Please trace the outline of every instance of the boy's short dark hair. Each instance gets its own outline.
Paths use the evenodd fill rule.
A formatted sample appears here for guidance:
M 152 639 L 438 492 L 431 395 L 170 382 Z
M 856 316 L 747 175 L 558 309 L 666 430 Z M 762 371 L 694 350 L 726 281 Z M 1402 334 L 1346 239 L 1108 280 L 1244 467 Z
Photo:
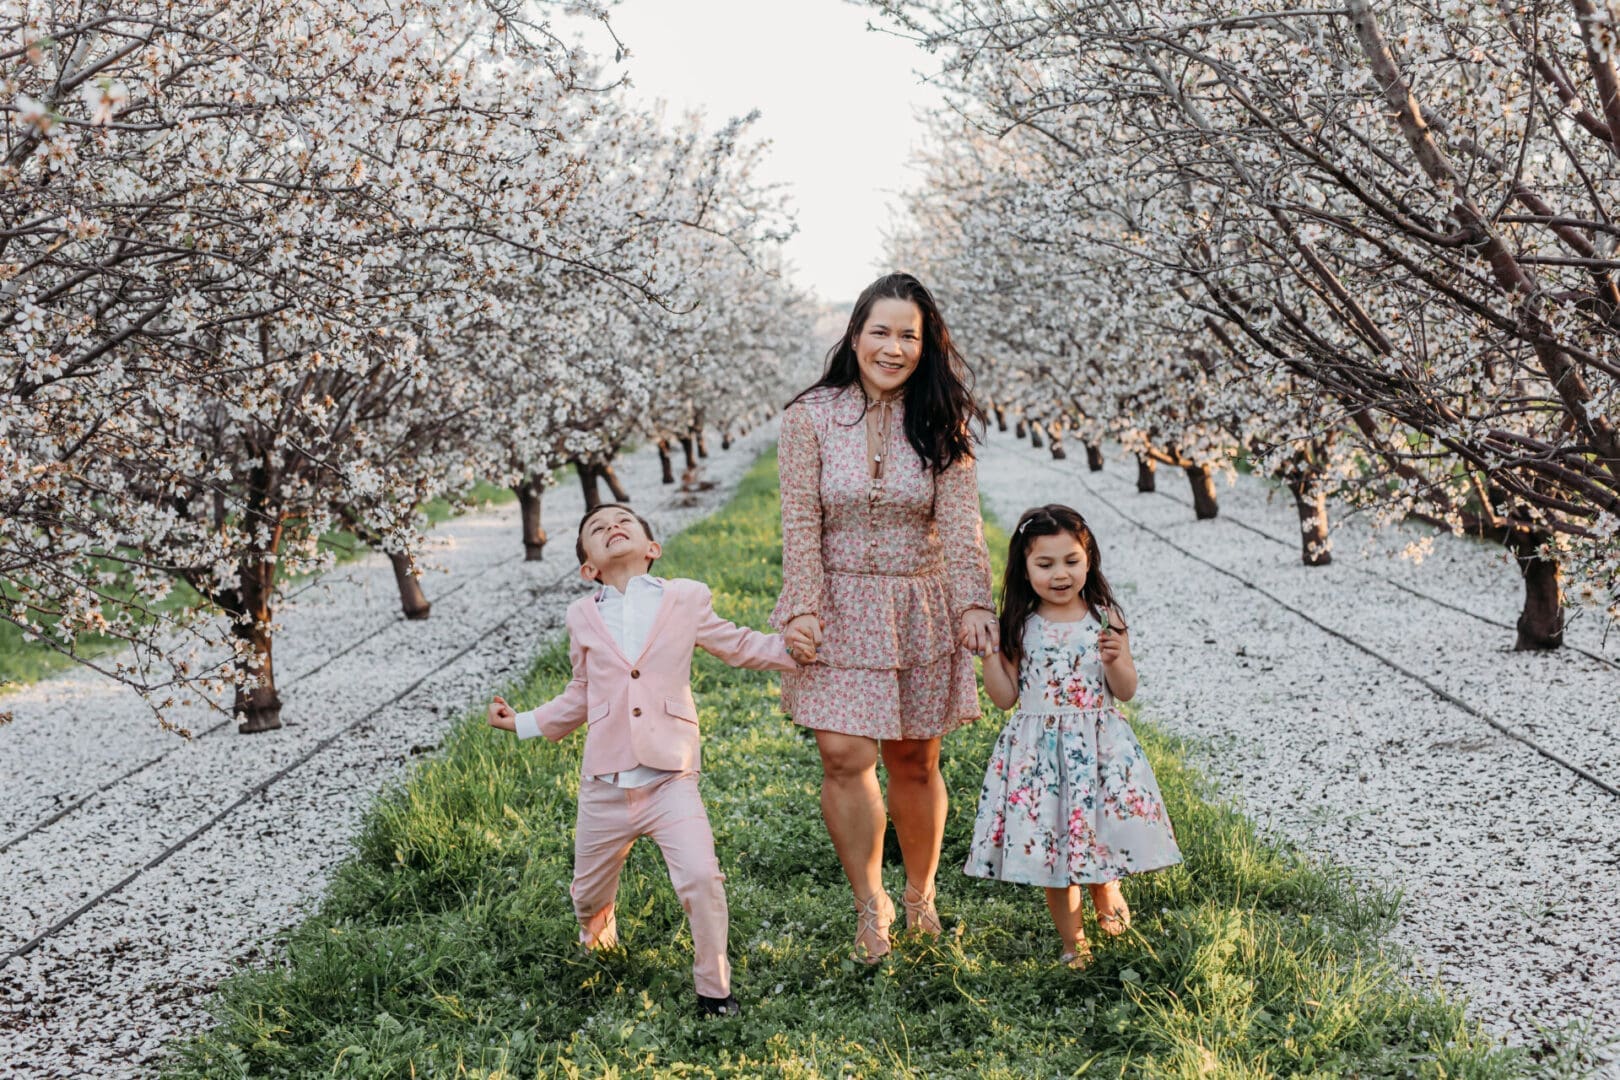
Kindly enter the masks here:
M 626 511 L 642 526 L 649 541 L 657 541 L 649 522 L 627 504 L 612 502 L 600 504 L 586 513 L 580 521 L 576 534 L 575 550 L 578 563 L 582 565 L 587 561 L 583 545 L 583 535 L 585 527 L 590 520 L 599 513 L 612 509 L 621 509 Z

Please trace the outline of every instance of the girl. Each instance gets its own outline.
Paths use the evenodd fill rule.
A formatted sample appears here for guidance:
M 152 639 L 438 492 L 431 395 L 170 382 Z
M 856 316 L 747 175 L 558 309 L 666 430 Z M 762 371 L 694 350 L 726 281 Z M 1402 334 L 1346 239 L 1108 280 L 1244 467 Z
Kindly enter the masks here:
M 1100 570 L 1100 554 L 1094 536 L 1078 511 L 1055 503 L 1025 512 L 1012 535 L 1005 573 L 1000 624 L 1000 650 L 984 656 L 984 683 L 990 699 L 1003 710 L 1022 705 L 1008 720 L 997 741 L 983 782 L 966 873 L 973 876 L 1045 886 L 1047 903 L 1063 944 L 1062 962 L 1082 967 L 1090 956 L 1083 929 L 1079 884 L 1087 884 L 1100 928 L 1114 937 L 1129 927 L 1130 914 L 1117 885 L 1121 876 L 1175 865 L 1182 860 L 1150 764 L 1115 702 L 1132 698 L 1138 681 L 1120 608 Z

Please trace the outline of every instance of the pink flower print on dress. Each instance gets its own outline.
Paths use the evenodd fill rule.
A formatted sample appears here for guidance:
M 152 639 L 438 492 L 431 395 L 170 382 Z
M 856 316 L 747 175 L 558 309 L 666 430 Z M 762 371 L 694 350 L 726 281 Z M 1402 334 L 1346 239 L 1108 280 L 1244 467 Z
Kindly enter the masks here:
M 1121 797 L 1129 816 L 1150 821 L 1156 821 L 1162 813 L 1162 808 L 1156 803 L 1146 798 L 1141 791 L 1135 788 L 1131 788 Z
M 1093 692 L 1085 677 L 1077 676 L 1066 681 L 1063 686 L 1062 699 L 1072 708 L 1087 710 L 1101 707 L 1101 702 Z

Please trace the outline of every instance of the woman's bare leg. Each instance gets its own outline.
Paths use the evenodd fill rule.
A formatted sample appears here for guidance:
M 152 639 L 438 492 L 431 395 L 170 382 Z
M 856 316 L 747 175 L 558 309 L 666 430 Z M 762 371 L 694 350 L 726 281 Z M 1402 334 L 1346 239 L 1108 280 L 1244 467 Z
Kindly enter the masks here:
M 819 730 L 815 733 L 823 767 L 821 805 L 825 824 L 859 907 L 882 891 L 881 868 L 882 840 L 886 822 L 882 796 L 876 776 L 878 741 L 869 738 Z M 859 942 L 873 957 L 887 951 L 886 935 L 863 935 Z
M 888 776 L 888 810 L 900 844 L 909 889 L 916 896 L 932 897 L 939 860 L 948 804 L 947 791 L 939 770 L 940 738 L 908 740 L 884 740 L 881 745 L 882 756 Z

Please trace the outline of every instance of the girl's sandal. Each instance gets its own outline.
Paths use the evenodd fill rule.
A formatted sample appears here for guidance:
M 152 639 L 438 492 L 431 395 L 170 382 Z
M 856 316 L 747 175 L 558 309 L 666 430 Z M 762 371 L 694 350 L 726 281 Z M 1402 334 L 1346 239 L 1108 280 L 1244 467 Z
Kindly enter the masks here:
M 1131 924 L 1131 913 L 1121 900 L 1119 905 L 1109 912 L 1098 912 L 1096 917 L 1099 928 L 1112 937 L 1116 937 L 1128 930 Z
M 891 951 L 889 930 L 895 915 L 894 906 L 886 893 L 881 888 L 864 901 L 856 900 L 857 930 L 854 955 L 857 960 L 869 965 L 880 963 Z
M 932 885 L 925 891 L 916 890 L 908 881 L 902 899 L 907 921 L 907 931 L 919 931 L 930 936 L 938 936 L 943 932 L 943 928 L 934 904 L 935 890 Z
M 1090 886 L 1091 899 L 1099 928 L 1110 937 L 1118 937 L 1131 926 L 1131 914 L 1116 880 L 1102 884 Z
M 1081 937 L 1074 944 L 1074 948 L 1061 954 L 1060 963 L 1073 970 L 1081 970 L 1089 966 L 1092 960 L 1092 955 L 1089 944 L 1085 938 Z

